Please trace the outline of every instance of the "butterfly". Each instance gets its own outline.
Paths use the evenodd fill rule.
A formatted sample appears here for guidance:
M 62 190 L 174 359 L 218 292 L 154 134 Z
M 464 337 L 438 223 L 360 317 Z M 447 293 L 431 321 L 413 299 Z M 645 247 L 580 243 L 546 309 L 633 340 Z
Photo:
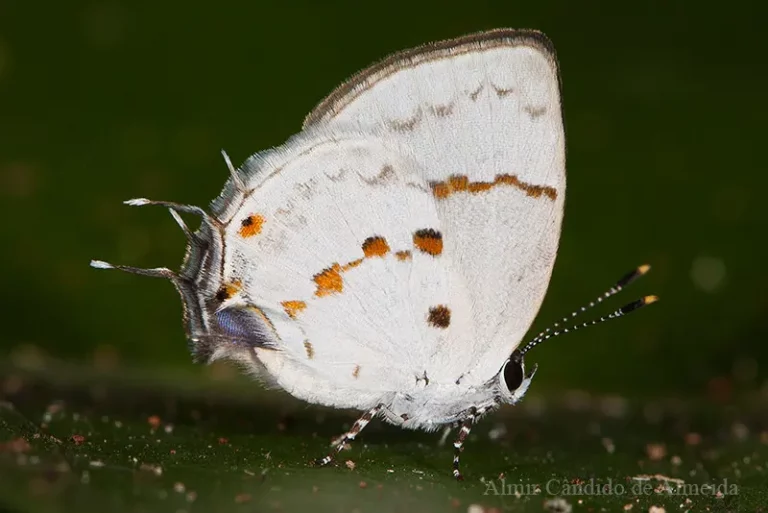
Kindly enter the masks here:
M 237 169 L 223 152 L 231 176 L 208 211 L 189 205 L 135 198 L 127 204 L 166 206 L 188 238 L 186 257 L 179 273 L 166 268 L 144 269 L 92 261 L 93 266 L 170 279 L 184 303 L 184 325 L 196 361 L 233 360 L 271 384 L 310 403 L 365 412 L 318 463 L 327 465 L 375 416 L 407 429 L 435 430 L 449 425 L 458 428 L 452 474 L 460 480 L 459 456 L 472 427 L 480 417 L 503 404 L 517 403 L 528 389 L 537 367 L 525 368 L 525 354 L 551 336 L 628 313 L 657 299 L 648 295 L 592 322 L 568 328 L 553 327 L 521 345 L 546 294 L 558 248 L 565 195 L 565 144 L 557 60 L 552 44 L 540 31 L 499 29 L 430 44 L 397 53 L 353 76 L 330 94 L 306 117 L 301 131 L 279 147 L 255 154 Z M 649 269 L 641 265 L 576 314 L 616 293 Z M 179 214 L 199 215 L 202 225 L 193 233 Z

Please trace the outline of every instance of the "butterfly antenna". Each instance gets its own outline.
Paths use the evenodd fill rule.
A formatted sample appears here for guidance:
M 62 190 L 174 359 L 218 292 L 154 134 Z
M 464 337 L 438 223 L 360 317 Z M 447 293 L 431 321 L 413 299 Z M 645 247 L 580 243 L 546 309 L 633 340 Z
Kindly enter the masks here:
M 654 295 L 649 295 L 627 304 L 611 313 L 605 316 L 568 328 L 564 328 L 560 330 L 551 332 L 542 337 L 538 337 L 530 341 L 521 349 L 515 351 L 517 357 L 522 358 L 530 349 L 551 338 L 571 332 L 609 320 L 621 317 L 647 305 L 657 302 L 659 298 Z
M 180 213 L 187 213 L 196 215 L 202 218 L 203 222 L 213 230 L 218 230 L 222 228 L 222 223 L 199 207 L 164 201 L 156 201 L 143 198 L 136 198 L 125 201 L 124 204 L 131 206 L 140 206 L 153 205 L 166 207 L 175 221 L 180 227 L 189 241 L 194 244 L 198 243 L 199 239 L 188 227 L 179 214 Z M 136 267 L 112 264 L 101 260 L 91 260 L 90 266 L 97 269 L 116 269 L 133 274 L 152 277 L 157 277 L 169 279 L 178 284 L 181 277 L 176 273 L 165 267 L 157 268 L 140 268 Z
M 531 341 L 540 339 L 552 331 L 560 327 L 560 325 L 571 320 L 580 314 L 592 308 L 601 303 L 605 300 L 617 294 L 630 284 L 647 273 L 650 269 L 650 265 L 645 264 L 638 267 L 625 275 L 605 292 L 594 300 L 574 311 L 540 333 Z

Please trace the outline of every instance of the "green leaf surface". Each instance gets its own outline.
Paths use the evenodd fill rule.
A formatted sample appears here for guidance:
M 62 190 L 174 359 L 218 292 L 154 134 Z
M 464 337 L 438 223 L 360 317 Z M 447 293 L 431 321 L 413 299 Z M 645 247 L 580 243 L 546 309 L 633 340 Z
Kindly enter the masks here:
M 311 460 L 326 453 L 330 440 L 352 424 L 355 412 L 341 412 L 304 405 L 279 392 L 265 392 L 241 381 L 222 383 L 203 377 L 160 380 L 126 374 L 107 376 L 72 369 L 65 373 L 5 371 L 4 401 L 0 407 L 0 502 L 18 511 L 144 511 L 148 512 L 241 511 L 483 511 L 599 511 L 647 511 L 654 505 L 670 511 L 757 511 L 768 502 L 767 476 L 768 434 L 758 428 L 764 424 L 765 398 L 753 397 L 728 406 L 712 402 L 598 397 L 575 391 L 549 396 L 530 396 L 519 406 L 505 408 L 484 418 L 472 432 L 461 460 L 467 480 L 458 483 L 451 476 L 452 445 L 439 445 L 440 433 L 409 432 L 374 421 L 332 467 L 316 468 Z

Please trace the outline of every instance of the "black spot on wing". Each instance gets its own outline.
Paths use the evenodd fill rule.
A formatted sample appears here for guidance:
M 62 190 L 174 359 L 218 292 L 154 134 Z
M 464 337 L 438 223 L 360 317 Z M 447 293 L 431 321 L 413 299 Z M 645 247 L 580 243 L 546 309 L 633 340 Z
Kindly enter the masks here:
M 449 327 L 451 318 L 451 310 L 445 305 L 437 305 L 429 309 L 428 320 L 429 324 L 437 328 L 445 329 Z

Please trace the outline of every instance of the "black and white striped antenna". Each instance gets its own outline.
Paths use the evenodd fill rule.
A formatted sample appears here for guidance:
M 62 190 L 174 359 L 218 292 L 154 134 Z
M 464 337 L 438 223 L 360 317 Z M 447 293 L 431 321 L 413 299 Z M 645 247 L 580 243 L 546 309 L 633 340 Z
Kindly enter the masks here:
M 571 332 L 609 320 L 621 317 L 642 307 L 659 301 L 656 295 L 648 295 L 625 305 L 609 314 L 584 323 L 569 327 L 560 328 L 561 325 L 571 320 L 586 311 L 601 303 L 606 299 L 615 295 L 637 279 L 647 273 L 650 269 L 650 265 L 641 265 L 624 276 L 605 292 L 592 301 L 576 310 L 540 333 L 521 348 L 514 351 L 513 358 L 521 359 L 531 349 L 544 341 L 557 336 Z

